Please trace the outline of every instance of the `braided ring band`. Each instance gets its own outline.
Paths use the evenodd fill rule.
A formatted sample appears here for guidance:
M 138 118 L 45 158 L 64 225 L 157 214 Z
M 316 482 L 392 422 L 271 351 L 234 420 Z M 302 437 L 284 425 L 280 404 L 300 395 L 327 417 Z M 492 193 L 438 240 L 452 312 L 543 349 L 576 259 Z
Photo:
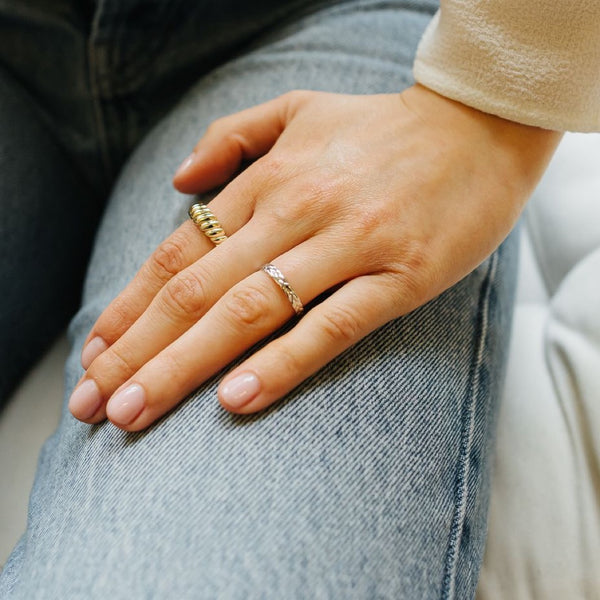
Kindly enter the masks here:
M 188 213 L 189 217 L 208 238 L 216 245 L 218 245 L 228 238 L 227 237 L 218 220 L 206 205 L 202 203 L 195 203 L 189 208 Z
M 263 266 L 262 270 L 270 276 L 284 292 L 292 307 L 296 315 L 301 315 L 304 309 L 300 299 L 280 270 L 274 265 L 269 263 Z

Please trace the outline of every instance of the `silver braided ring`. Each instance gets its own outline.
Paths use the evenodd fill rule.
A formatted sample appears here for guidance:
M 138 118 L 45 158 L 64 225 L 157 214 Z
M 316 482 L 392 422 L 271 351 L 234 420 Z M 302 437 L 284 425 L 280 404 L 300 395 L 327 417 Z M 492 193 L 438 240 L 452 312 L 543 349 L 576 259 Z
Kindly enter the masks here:
M 270 276 L 284 292 L 292 307 L 296 314 L 297 315 L 301 315 L 304 309 L 302 302 L 285 277 L 279 269 L 273 264 L 270 263 L 263 266 L 262 270 Z
M 188 213 L 189 217 L 206 236 L 216 245 L 221 243 L 228 238 L 227 237 L 219 222 L 210 209 L 204 203 L 195 203 L 189 208 Z

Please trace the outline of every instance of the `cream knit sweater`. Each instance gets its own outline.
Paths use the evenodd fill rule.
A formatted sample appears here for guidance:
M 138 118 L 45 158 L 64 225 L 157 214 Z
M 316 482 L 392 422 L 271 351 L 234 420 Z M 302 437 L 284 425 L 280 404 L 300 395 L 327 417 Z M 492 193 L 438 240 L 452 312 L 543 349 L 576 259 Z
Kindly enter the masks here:
M 600 131 L 600 0 L 441 0 L 441 7 L 424 34 L 420 44 L 414 66 L 415 79 L 423 85 L 443 95 L 484 111 L 515 121 L 548 129 L 580 131 Z

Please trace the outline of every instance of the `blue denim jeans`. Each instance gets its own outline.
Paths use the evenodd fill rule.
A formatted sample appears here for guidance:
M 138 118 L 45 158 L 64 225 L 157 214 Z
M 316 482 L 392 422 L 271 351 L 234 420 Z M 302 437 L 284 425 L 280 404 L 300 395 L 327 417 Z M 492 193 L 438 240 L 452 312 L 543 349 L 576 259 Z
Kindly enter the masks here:
M 0 596 L 3 600 L 140 598 L 263 599 L 465 599 L 474 597 L 484 546 L 496 415 L 503 382 L 514 295 L 518 238 L 515 230 L 494 253 L 463 280 L 417 310 L 387 324 L 341 355 L 270 409 L 248 417 L 226 413 L 216 401 L 217 374 L 180 406 L 143 433 L 126 433 L 107 423 L 91 427 L 75 420 L 65 408 L 58 429 L 43 447 L 31 496 L 27 529 L 0 576 Z M 76 280 L 99 214 L 103 214 L 86 277 L 83 302 L 69 329 L 73 348 L 66 367 L 66 397 L 82 373 L 79 358 L 82 343 L 93 322 L 161 240 L 183 221 L 190 199 L 172 190 L 170 176 L 212 120 L 297 87 L 352 93 L 395 92 L 410 84 L 414 50 L 436 4 L 425 0 L 352 0 L 336 2 L 233 2 L 106 0 L 79 2 L 61 0 L 48 9 L 42 0 L 11 6 L 0 0 L 2 79 L 0 122 L 4 155 L 3 209 L 36 243 L 31 255 L 55 268 L 43 282 L 36 272 L 12 266 L 20 295 L 37 307 L 65 281 Z M 44 316 L 60 323 L 52 303 Z M 25 243 L 15 233 L 12 253 Z M 18 351 L 23 333 L 10 339 Z

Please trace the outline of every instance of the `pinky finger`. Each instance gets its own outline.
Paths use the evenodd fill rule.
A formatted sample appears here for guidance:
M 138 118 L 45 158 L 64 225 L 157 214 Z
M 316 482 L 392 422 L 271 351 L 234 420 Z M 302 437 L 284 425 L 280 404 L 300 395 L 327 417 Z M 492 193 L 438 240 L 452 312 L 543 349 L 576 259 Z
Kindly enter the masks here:
M 363 276 L 351 280 L 323 302 L 308 312 L 292 330 L 262 348 L 223 379 L 218 390 L 219 401 L 225 409 L 238 414 L 250 414 L 268 407 L 348 348 L 372 331 L 411 308 L 408 299 L 398 298 L 398 282 L 387 275 L 376 274 Z

